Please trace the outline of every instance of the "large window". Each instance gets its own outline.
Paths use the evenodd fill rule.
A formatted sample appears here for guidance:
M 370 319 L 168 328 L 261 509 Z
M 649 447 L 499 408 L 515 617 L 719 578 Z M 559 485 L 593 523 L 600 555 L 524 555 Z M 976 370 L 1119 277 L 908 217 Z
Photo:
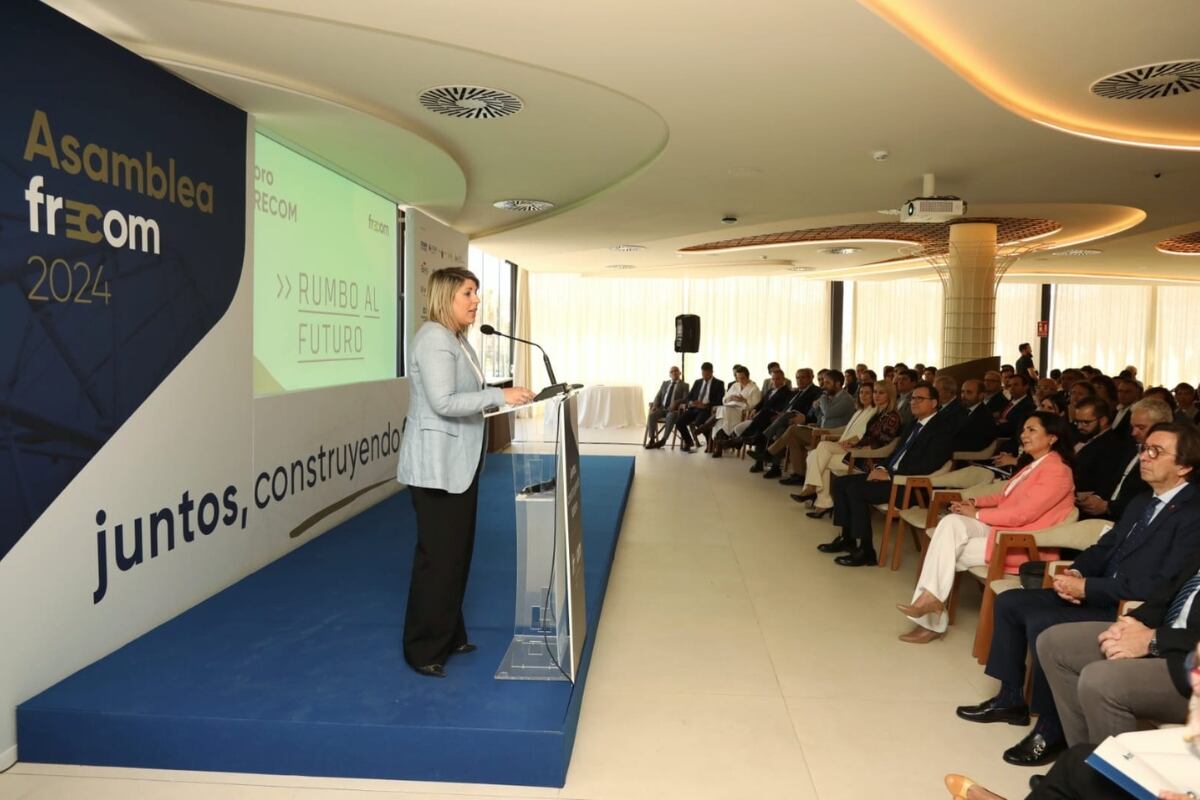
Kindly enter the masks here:
M 915 363 L 941 366 L 943 323 L 943 288 L 939 281 L 910 279 L 886 281 L 856 281 L 853 288 L 853 340 L 844 344 L 843 366 L 864 362 L 879 373 L 883 366 L 901 361 L 911 366 Z
M 1058 285 L 1055 290 L 1054 313 L 1051 321 L 1052 347 L 1050 366 L 1061 368 L 1090 364 L 1110 375 L 1117 375 L 1127 364 L 1138 366 L 1142 379 L 1154 381 L 1155 377 L 1147 364 L 1148 317 L 1152 286 L 1088 285 Z
M 469 247 L 469 269 L 481 279 L 480 291 L 481 304 L 477 318 L 478 324 L 472 329 L 471 340 L 480 356 L 485 378 L 496 381 L 507 379 L 512 376 L 513 348 L 511 340 L 500 336 L 483 336 L 479 330 L 479 325 L 485 323 L 504 333 L 514 333 L 516 267 L 512 263 L 493 256 L 476 247 Z

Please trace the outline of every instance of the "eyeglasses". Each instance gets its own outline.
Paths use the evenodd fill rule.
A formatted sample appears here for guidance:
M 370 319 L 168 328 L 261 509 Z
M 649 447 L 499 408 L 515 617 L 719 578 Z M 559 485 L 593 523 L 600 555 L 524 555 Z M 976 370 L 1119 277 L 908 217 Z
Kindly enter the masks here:
M 1091 425 L 1097 423 L 1099 419 L 1085 419 L 1077 417 L 1074 422 L 1076 426 Z
M 1140 445 L 1139 452 L 1144 455 L 1150 460 L 1157 460 L 1160 456 L 1167 455 L 1174 456 L 1177 454 L 1156 445 Z
M 915 401 L 931 401 L 933 398 L 929 396 L 920 396 L 912 395 L 910 398 L 910 402 Z

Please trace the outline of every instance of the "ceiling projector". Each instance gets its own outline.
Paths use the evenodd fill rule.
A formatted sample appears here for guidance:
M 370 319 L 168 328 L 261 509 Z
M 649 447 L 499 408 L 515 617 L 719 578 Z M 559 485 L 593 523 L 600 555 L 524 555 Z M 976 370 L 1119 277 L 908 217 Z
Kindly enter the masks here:
M 967 202 L 958 197 L 954 196 L 938 196 L 936 197 L 917 197 L 903 203 L 900 208 L 900 222 L 941 223 L 963 216 L 966 212 Z

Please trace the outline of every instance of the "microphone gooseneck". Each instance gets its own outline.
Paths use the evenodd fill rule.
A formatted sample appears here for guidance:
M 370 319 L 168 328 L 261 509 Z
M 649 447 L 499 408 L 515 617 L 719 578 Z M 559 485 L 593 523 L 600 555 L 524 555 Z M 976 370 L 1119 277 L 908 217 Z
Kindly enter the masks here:
M 488 324 L 482 324 L 479 329 L 482 334 L 487 335 L 497 335 L 538 348 L 541 351 L 549 380 L 552 385 L 557 385 L 557 381 L 549 358 L 544 349 L 537 343 L 498 331 L 492 326 Z

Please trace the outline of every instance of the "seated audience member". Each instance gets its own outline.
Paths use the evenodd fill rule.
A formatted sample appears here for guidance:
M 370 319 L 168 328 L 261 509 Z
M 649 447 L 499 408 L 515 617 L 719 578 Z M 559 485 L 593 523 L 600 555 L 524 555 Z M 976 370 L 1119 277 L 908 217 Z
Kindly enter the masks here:
M 870 378 L 867 377 L 868 367 L 865 363 L 860 363 L 856 364 L 855 370 L 857 377 L 859 383 L 873 383 L 877 381 L 873 372 Z
M 919 374 L 912 370 L 897 368 L 894 381 L 897 391 L 897 409 L 905 426 L 909 425 L 913 419 L 913 413 L 909 406 L 910 398 L 914 387 L 919 379 Z
M 780 462 L 783 451 L 796 447 L 796 454 L 791 462 L 794 469 L 803 469 L 806 450 L 816 444 L 815 436 L 821 433 L 842 428 L 847 424 L 857 408 L 856 399 L 843 390 L 842 383 L 844 377 L 839 370 L 825 370 L 821 383 L 823 392 L 809 412 L 805 421 L 791 426 L 764 449 L 760 448 L 755 455 L 756 463 L 761 464 L 768 457 L 773 464 L 762 477 L 767 478 L 778 478 L 783 474 Z
M 959 451 L 974 452 L 984 449 L 996 439 L 996 427 L 994 418 L 983 400 L 984 383 L 978 379 L 965 380 L 959 393 L 959 400 L 966 413 L 955 433 L 955 450 Z
M 1109 625 L 1104 622 L 1079 622 L 1054 626 L 1045 631 L 1038 640 L 1038 657 L 1044 668 L 1068 746 L 1088 743 L 1096 745 L 1110 737 L 1138 729 L 1138 719 L 1174 724 L 1186 721 L 1190 688 L 1184 662 L 1200 641 L 1200 603 L 1194 602 L 1200 585 L 1200 553 L 1195 553 L 1175 576 L 1156 589 L 1144 604 Z
M 997 436 L 1011 440 L 1001 449 L 1005 452 L 1012 453 L 1016 452 L 1018 442 L 1017 435 L 1023 427 L 1024 420 L 1035 408 L 1035 404 L 1028 394 L 1029 388 L 1029 381 L 1024 375 L 1014 374 L 1007 380 L 1007 387 L 1011 398 L 1009 403 L 997 417 Z
M 755 462 L 750 471 L 755 473 L 763 471 L 763 454 L 769 442 L 773 441 L 783 434 L 793 422 L 803 423 L 816 401 L 822 394 L 820 387 L 813 382 L 813 371 L 809 368 L 801 368 L 796 371 L 797 390 L 791 394 L 787 404 L 781 412 L 773 417 L 770 422 L 753 425 L 734 442 L 730 442 L 727 446 L 740 446 L 751 443 L 755 448 Z
M 860 378 L 860 383 L 867 383 L 874 384 L 878 382 L 878 378 L 876 372 L 870 369 L 865 369 L 863 377 Z
M 1060 392 L 1053 392 L 1045 395 L 1041 397 L 1038 403 L 1038 410 L 1044 411 L 1067 419 L 1067 404 Z
M 1106 402 L 1094 397 L 1083 401 L 1077 408 L 1075 424 L 1078 434 L 1074 475 L 1077 496 L 1097 495 L 1103 498 L 1111 497 L 1118 483 L 1137 454 L 1137 446 L 1132 437 L 1123 436 L 1112 431 L 1110 424 L 1110 412 Z
M 1002 380 L 1006 388 L 1007 388 L 1008 379 L 1015 373 L 1015 368 L 1009 364 L 1002 364 L 1000 369 Z
M 661 448 L 666 442 L 687 397 L 687 386 L 681 379 L 679 367 L 672 366 L 669 370 L 669 379 L 663 382 L 650 405 L 650 409 L 647 416 L 646 439 L 646 449 Z M 663 429 L 661 437 L 656 437 L 658 421 L 664 421 Z
M 1110 404 L 1110 408 L 1115 408 L 1117 404 L 1117 393 L 1116 382 L 1110 378 L 1094 370 L 1095 374 L 1087 380 L 1092 384 L 1094 394 L 1104 399 Z
M 898 434 L 901 428 L 900 418 L 895 409 L 896 393 L 893 383 L 881 382 L 872 386 L 872 400 L 874 411 L 864 432 L 860 437 L 852 432 L 853 425 L 849 425 L 841 438 L 836 442 L 823 442 L 809 452 L 803 480 L 807 487 L 799 493 L 790 495 L 792 499 L 798 502 L 809 500 L 818 511 L 810 512 L 807 516 L 818 519 L 828 513 L 834 503 L 830 491 L 832 474 L 843 475 L 848 471 L 845 461 L 849 450 L 856 448 L 878 449 L 892 441 Z M 795 483 L 787 478 L 780 483 Z
M 1174 388 L 1173 392 L 1177 406 L 1175 416 L 1178 421 L 1185 421 L 1196 423 L 1200 420 L 1200 410 L 1197 406 L 1197 392 L 1193 386 L 1185 382 L 1179 384 Z
M 1132 500 L 1147 491 L 1148 487 L 1141 477 L 1138 456 L 1135 451 L 1121 469 L 1116 487 L 1109 496 L 1085 492 L 1077 494 L 1077 503 L 1082 518 L 1105 518 L 1111 520 L 1118 520 Z M 1173 421 L 1168 407 L 1159 401 L 1151 399 L 1140 401 L 1133 406 L 1130 412 L 1131 425 L 1130 432 L 1135 445 L 1142 445 L 1150 429 L 1156 425 Z
M 715 438 L 712 453 L 714 458 L 721 457 L 725 449 L 736 448 L 755 438 L 770 426 L 786 408 L 793 395 L 790 389 L 786 385 L 787 378 L 780 370 L 776 370 L 772 377 L 771 385 L 763 393 L 763 397 L 752 416 L 736 425 L 732 436 Z
M 844 377 L 843 388 L 848 392 L 851 397 L 857 397 L 859 385 L 859 380 L 854 369 L 848 369 L 843 372 Z
M 1025 767 L 1049 763 L 1065 746 L 1062 731 L 1036 648 L 1040 634 L 1055 624 L 1080 621 L 1114 621 L 1120 600 L 1143 600 L 1175 574 L 1200 548 L 1200 493 L 1189 483 L 1196 467 L 1200 465 L 1200 432 L 1171 422 L 1153 428 L 1139 457 L 1141 475 L 1152 490 L 1132 502 L 1116 525 L 1075 559 L 1070 570 L 1055 577 L 1053 588 L 1012 590 L 997 595 L 994 607 L 994 629 L 985 673 L 1002 682 L 998 695 L 980 704 L 958 707 L 957 716 L 970 721 L 1027 724 L 1030 710 L 1040 714 L 1036 727 L 1016 745 L 1005 751 L 1004 761 Z M 1032 647 L 1035 656 L 1032 660 L 1032 704 L 1027 708 L 1023 696 L 1026 656 Z
M 1026 419 L 1021 437 L 1024 454 L 1018 464 L 1019 468 L 1001 493 L 952 504 L 948 515 L 940 521 L 932 536 L 911 603 L 896 605 L 915 625 L 911 631 L 900 636 L 901 641 L 924 644 L 941 637 L 948 627 L 945 604 L 953 587 L 956 572 L 990 563 L 995 545 L 995 530 L 1000 529 L 1017 532 L 1043 529 L 1063 523 L 1074 507 L 1074 488 L 1071 466 L 1074 454 L 1067 438 L 1067 423 L 1062 417 L 1039 410 Z M 1014 569 L 1026 558 L 1014 558 L 1005 566 Z M 1043 560 L 1055 558 L 1058 554 L 1045 552 Z
M 931 367 L 925 367 L 921 372 L 922 379 L 932 383 L 936 378 L 938 373 L 936 367 L 929 366 Z
M 890 382 L 894 382 L 895 374 L 895 367 L 891 365 L 886 365 L 883 370 L 883 379 Z
M 913 365 L 912 369 L 920 375 L 924 373 L 926 366 L 922 363 L 918 362 Z M 897 368 L 899 369 L 901 365 L 898 363 Z M 906 364 L 904 368 L 907 368 Z
M 1145 390 L 1141 398 L 1151 398 L 1160 400 L 1168 405 L 1174 415 L 1177 410 L 1177 404 L 1172 392 L 1164 387 L 1160 386 L 1156 386 Z
M 686 453 L 691 453 L 694 443 L 689 426 L 704 424 L 710 417 L 714 406 L 719 404 L 724 394 L 725 389 L 724 382 L 713 375 L 713 368 L 711 362 L 704 362 L 701 366 L 701 378 L 694 382 L 688 395 L 684 410 L 682 410 L 676 422 L 676 429 L 684 442 L 680 449 Z
M 1050 370 L 1049 375 L 1050 379 L 1056 383 L 1060 382 L 1062 377 L 1063 371 L 1059 369 L 1055 368 Z
M 1130 425 L 1129 410 L 1135 402 L 1141 399 L 1143 393 L 1141 387 L 1136 381 L 1127 378 L 1116 381 L 1116 409 L 1111 427 L 1119 433 L 1128 434 Z
M 949 375 L 944 375 L 929 381 L 938 393 L 939 401 L 939 415 L 945 415 L 945 421 L 949 423 L 952 429 L 957 431 L 966 418 L 968 412 L 959 399 L 959 387 L 957 379 Z
M 1076 409 L 1081 402 L 1087 398 L 1096 396 L 1093 384 L 1089 381 L 1080 379 L 1076 381 L 1072 384 L 1070 389 L 1064 392 L 1067 398 L 1068 416 L 1069 420 L 1074 421 Z
M 1138 378 L 1138 370 L 1136 366 L 1132 365 L 1127 365 L 1120 373 L 1120 377 L 1126 377 L 1138 384 L 1139 387 L 1144 387 L 1142 383 Z
M 938 420 L 938 398 L 933 385 L 918 381 L 911 393 L 914 421 L 905 431 L 901 443 L 884 464 L 875 467 L 869 473 L 833 477 L 831 490 L 833 497 L 833 522 L 842 530 L 835 539 L 817 548 L 825 553 L 850 552 L 834 560 L 841 566 L 863 566 L 876 563 L 877 557 L 874 549 L 870 514 L 873 505 L 889 501 L 894 476 L 928 474 L 940 468 L 949 460 L 953 447 L 953 430 Z
M 876 412 L 873 396 L 874 386 L 862 385 L 857 396 L 857 409 L 836 440 L 832 439 L 832 434 L 827 434 L 814 438 L 813 448 L 801 453 L 793 453 L 790 446 L 788 455 L 791 465 L 791 473 L 790 477 L 779 479 L 782 485 L 796 485 L 803 484 L 808 464 L 812 462 L 812 454 L 823 448 L 852 439 L 858 440 L 865 434 L 868 424 Z M 798 455 L 807 459 L 806 466 L 798 466 L 793 458 Z M 802 447 L 797 443 L 797 448 Z M 839 452 L 844 452 L 839 448 Z
M 1035 381 L 1035 396 L 1039 402 L 1043 397 L 1060 393 L 1060 388 L 1054 380 L 1047 378 L 1043 378 Z
M 740 365 L 734 368 L 734 381 L 729 384 L 724 394 L 721 406 L 714 410 L 714 416 L 718 421 L 715 438 L 727 438 L 732 435 L 734 426 L 742 420 L 760 401 L 763 395 L 760 389 L 750 378 L 748 368 Z
M 995 418 L 1007 407 L 1009 401 L 1003 391 L 1003 379 L 999 371 L 992 370 L 986 372 L 983 379 L 984 389 L 984 404 Z

